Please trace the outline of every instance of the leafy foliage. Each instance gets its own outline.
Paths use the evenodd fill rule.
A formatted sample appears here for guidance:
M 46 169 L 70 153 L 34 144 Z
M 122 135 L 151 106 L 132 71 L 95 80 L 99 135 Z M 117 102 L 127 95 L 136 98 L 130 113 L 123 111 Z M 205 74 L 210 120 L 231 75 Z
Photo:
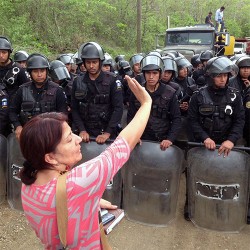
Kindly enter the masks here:
M 0 25 L 0 29 L 1 35 L 6 35 L 12 40 L 15 50 L 23 49 L 29 52 L 41 52 L 52 58 L 56 56 L 60 53 L 72 52 L 76 52 L 79 46 L 86 41 L 95 41 L 101 44 L 111 55 L 124 54 L 128 57 L 136 52 L 137 26 L 137 2 L 132 0 L 35 0 L 0 0 L 0 14 L 2 18 Z M 192 25 L 196 23 L 203 23 L 206 16 L 209 11 L 215 12 L 222 4 L 220 0 L 210 0 L 206 1 L 196 0 L 187 0 L 182 4 L 174 0 L 142 0 L 142 30 L 141 39 L 143 52 L 147 52 L 155 48 L 155 36 L 160 33 L 165 33 L 167 26 L 167 17 L 170 16 L 170 26 L 172 27 Z M 224 14 L 227 30 L 236 37 L 250 36 L 249 32 L 250 28 L 250 4 L 249 0 L 228 0 L 224 6 L 226 7 Z

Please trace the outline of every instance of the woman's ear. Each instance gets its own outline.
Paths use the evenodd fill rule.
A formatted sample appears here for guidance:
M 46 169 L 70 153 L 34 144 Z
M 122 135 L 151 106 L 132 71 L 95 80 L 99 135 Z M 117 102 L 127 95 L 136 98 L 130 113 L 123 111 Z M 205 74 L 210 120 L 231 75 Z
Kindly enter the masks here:
M 58 163 L 53 154 L 54 153 L 49 153 L 45 154 L 44 159 L 46 160 L 44 161 L 50 164 L 53 165 L 59 164 Z

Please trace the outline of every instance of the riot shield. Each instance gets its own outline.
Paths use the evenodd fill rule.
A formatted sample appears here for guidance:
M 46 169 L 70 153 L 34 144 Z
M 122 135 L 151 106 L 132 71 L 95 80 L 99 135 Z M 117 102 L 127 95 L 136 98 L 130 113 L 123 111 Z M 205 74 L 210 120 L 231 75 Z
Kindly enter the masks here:
M 7 141 L 6 137 L 1 134 L 0 135 L 0 204 L 5 200 L 6 192 L 6 178 L 7 160 Z
M 233 232 L 238 232 L 246 225 L 246 221 L 248 200 L 248 188 L 249 168 L 250 158 L 248 154 L 242 151 L 236 150 L 231 151 L 228 157 L 218 156 L 218 150 L 211 151 L 204 148 L 196 148 L 189 149 L 187 158 L 188 164 L 188 174 L 187 178 L 188 184 L 188 201 L 190 218 L 195 225 L 199 227 L 218 231 Z
M 121 205 L 122 183 L 121 170 L 120 172 L 120 169 L 117 173 L 107 186 L 102 198 L 103 198 L 109 201 L 113 204 L 118 206 L 119 208 Z M 81 143 L 81 149 L 83 157 L 83 158 L 77 165 L 82 164 L 80 163 L 86 162 L 92 159 L 100 154 L 110 145 L 112 141 L 111 140 L 104 144 L 97 144 L 93 138 L 90 143 Z
M 123 177 L 124 189 L 123 196 L 124 208 L 127 215 L 128 219 L 141 223 L 151 225 L 165 226 L 175 218 L 178 194 L 179 184 L 183 160 L 184 156 L 182 150 L 175 146 L 170 147 L 165 151 L 161 151 L 159 143 L 154 142 L 144 141 L 143 140 L 142 145 L 137 145 L 132 152 L 129 160 L 123 168 L 122 173 Z
M 189 126 L 188 127 L 188 122 L 187 117 L 182 116 L 181 119 L 181 128 L 175 141 L 174 144 L 175 145 L 183 150 L 186 150 L 188 139 L 188 132 L 187 130 Z
M 18 175 L 22 167 L 25 160 L 21 152 L 19 144 L 14 133 L 13 133 L 8 136 L 7 140 L 8 140 L 8 164 L 7 185 L 7 199 L 9 204 L 12 209 L 16 209 L 21 211 L 23 210 L 22 206 L 21 197 L 21 181 Z

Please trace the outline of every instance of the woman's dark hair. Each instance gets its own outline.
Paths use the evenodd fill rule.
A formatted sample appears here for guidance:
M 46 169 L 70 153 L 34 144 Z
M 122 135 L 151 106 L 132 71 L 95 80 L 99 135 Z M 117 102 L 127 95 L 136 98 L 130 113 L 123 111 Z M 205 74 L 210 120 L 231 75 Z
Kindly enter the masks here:
M 23 128 L 20 137 L 20 144 L 21 150 L 23 155 L 26 160 L 22 169 L 20 173 L 20 177 L 23 183 L 27 185 L 30 185 L 36 181 L 36 175 L 37 171 L 44 169 L 50 169 L 53 167 L 45 161 L 45 155 L 48 153 L 54 152 L 62 137 L 62 126 L 63 122 L 67 121 L 67 116 L 61 113 L 51 112 L 49 113 L 44 113 L 36 116 L 26 123 Z

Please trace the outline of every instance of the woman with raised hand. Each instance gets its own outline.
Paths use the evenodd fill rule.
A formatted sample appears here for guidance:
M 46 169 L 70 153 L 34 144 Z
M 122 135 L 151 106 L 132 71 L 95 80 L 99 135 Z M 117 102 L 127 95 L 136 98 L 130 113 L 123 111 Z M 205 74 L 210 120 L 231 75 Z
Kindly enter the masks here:
M 125 76 L 130 88 L 141 104 L 140 108 L 133 119 L 120 133 L 114 142 L 102 153 L 97 157 L 72 169 L 71 168 L 80 161 L 82 157 L 80 143 L 82 142 L 80 137 L 72 133 L 64 115 L 60 113 L 46 113 L 36 116 L 25 125 L 21 133 L 20 140 L 21 150 L 26 161 L 20 175 L 23 183 L 22 188 L 22 203 L 25 214 L 32 227 L 44 245 L 46 249 L 63 249 L 59 237 L 57 225 L 55 199 L 57 178 L 66 171 L 69 171 L 66 180 L 68 215 L 67 244 L 68 249 L 101 249 L 99 225 L 98 215 L 100 200 L 107 185 L 117 172 L 129 158 L 130 153 L 140 139 L 148 120 L 152 102 L 150 97 L 143 87 L 135 80 Z

